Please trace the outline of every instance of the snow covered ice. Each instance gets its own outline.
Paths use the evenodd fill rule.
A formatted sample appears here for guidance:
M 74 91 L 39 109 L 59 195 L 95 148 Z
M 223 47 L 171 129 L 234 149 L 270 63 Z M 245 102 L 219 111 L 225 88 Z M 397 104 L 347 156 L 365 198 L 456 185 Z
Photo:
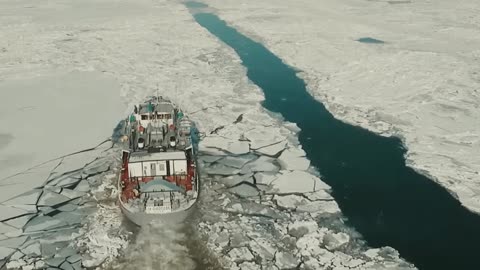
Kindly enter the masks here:
M 259 1 L 241 0 L 206 0 L 202 1 L 212 8 L 221 18 L 244 34 L 260 42 L 287 64 L 301 70 L 300 75 L 305 81 L 312 96 L 323 103 L 334 116 L 346 122 L 363 127 L 382 135 L 396 135 L 402 138 L 408 150 L 406 158 L 409 166 L 428 176 L 446 188 L 459 199 L 464 206 L 475 212 L 480 212 L 480 108 L 480 75 L 477 63 L 480 34 L 477 27 L 480 22 L 477 15 L 480 11 L 476 0 L 467 0 L 459 3 L 446 0 L 430 1 L 342 1 L 328 0 L 320 2 L 307 0 L 278 2 L 274 0 Z M 384 43 L 361 43 L 356 40 L 371 41 L 381 39 Z
M 168 1 L 51 1 L 47 3 L 30 1 L 15 2 L 2 0 L 0 4 L 0 121 L 0 179 L 2 186 L 0 208 L 0 264 L 10 268 L 27 268 L 58 267 L 65 269 L 97 266 L 105 262 L 115 265 L 114 258 L 132 250 L 131 258 L 136 258 L 135 246 L 128 248 L 131 233 L 123 228 L 120 210 L 112 202 L 115 196 L 113 189 L 117 152 L 106 139 L 110 137 L 115 126 L 135 104 L 157 91 L 183 107 L 205 136 L 199 148 L 206 155 L 200 158 L 205 175 L 205 192 L 199 206 L 204 216 L 198 227 L 203 230 L 208 249 L 229 269 L 278 269 L 299 265 L 309 269 L 332 267 L 356 269 L 396 267 L 412 268 L 389 249 L 372 253 L 346 226 L 327 226 L 328 222 L 341 220 L 342 216 L 326 185 L 319 178 L 308 171 L 310 164 L 295 138 L 298 128 L 266 112 L 259 103 L 264 99 L 261 90 L 249 82 L 237 55 L 196 24 L 186 8 L 180 3 Z M 171 234 L 173 243 L 184 236 L 176 232 Z M 188 252 L 180 243 L 175 250 L 183 254 Z M 149 243 L 144 235 L 137 248 Z M 312 250 L 310 243 L 319 244 Z

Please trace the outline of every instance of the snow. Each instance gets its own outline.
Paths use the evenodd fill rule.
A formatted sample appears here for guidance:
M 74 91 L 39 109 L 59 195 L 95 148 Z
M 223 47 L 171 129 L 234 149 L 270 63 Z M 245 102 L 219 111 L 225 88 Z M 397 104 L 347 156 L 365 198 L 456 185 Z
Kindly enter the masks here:
M 433 3 L 426 1 L 409 1 L 400 5 L 390 1 L 342 1 L 328 0 L 320 2 L 307 0 L 278 2 L 274 0 L 259 1 L 245 0 L 204 0 L 225 21 L 243 33 L 263 44 L 286 63 L 300 70 L 311 94 L 325 105 L 339 119 L 384 135 L 398 135 L 408 147 L 407 164 L 417 170 L 428 175 L 456 195 L 465 207 L 473 211 L 480 212 L 480 111 L 480 75 L 477 63 L 480 36 L 477 26 L 480 20 L 476 15 L 480 11 L 476 0 L 466 0 L 459 4 L 446 0 L 440 0 Z M 382 40 L 384 44 L 362 43 L 355 41 L 367 37 Z

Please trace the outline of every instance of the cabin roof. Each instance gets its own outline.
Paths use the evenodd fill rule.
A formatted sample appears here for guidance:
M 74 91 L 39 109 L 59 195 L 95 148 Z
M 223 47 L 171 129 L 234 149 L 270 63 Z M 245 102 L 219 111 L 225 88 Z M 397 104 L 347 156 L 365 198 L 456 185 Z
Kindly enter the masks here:
M 154 153 L 142 152 L 134 152 L 130 154 L 130 158 L 129 161 L 130 163 L 135 162 L 146 161 L 167 160 L 186 160 L 186 157 L 185 152 L 181 151 L 169 151 L 165 152 L 158 152 Z
M 170 103 L 160 103 L 158 104 L 151 104 L 155 106 L 154 107 L 153 112 L 157 111 L 159 113 L 170 113 L 174 110 L 174 106 Z M 149 113 L 148 106 L 148 104 L 142 104 L 142 105 L 139 111 L 139 114 L 142 114 Z

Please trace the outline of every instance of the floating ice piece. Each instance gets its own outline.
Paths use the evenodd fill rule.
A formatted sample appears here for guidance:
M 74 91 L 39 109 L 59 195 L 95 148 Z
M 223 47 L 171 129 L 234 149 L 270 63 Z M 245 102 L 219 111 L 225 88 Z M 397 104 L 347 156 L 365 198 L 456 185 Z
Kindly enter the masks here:
M 296 237 L 297 238 L 304 236 L 305 234 L 309 234 L 316 231 L 318 228 L 318 224 L 314 221 L 295 221 L 295 222 L 288 225 L 288 233 L 292 236 Z
M 61 191 L 61 193 L 60 194 L 65 196 L 71 199 L 73 199 L 81 197 L 85 195 L 85 192 L 81 191 L 77 191 L 65 188 Z
M 239 142 L 234 142 L 230 144 L 226 150 L 231 153 L 235 155 L 240 155 L 244 154 L 249 153 L 250 149 L 248 142 L 242 141 L 237 141 Z
M 214 164 L 203 169 L 207 174 L 216 175 L 231 175 L 236 174 L 240 172 L 238 169 L 226 166 L 222 164 Z
M 33 219 L 26 224 L 25 228 L 25 232 L 32 232 L 45 230 L 49 230 L 67 225 L 64 221 L 47 216 L 38 216 Z
M 0 260 L 3 260 L 10 255 L 15 252 L 15 250 L 10 248 L 0 246 Z
M 81 260 L 82 257 L 78 254 L 75 254 L 67 258 L 67 261 L 73 264 L 74 263 L 75 263 Z
M 289 170 L 299 170 L 304 171 L 308 169 L 310 165 L 310 160 L 303 156 L 305 155 L 303 151 L 296 148 L 289 148 L 282 152 L 282 153 L 278 159 L 279 162 L 282 167 L 282 169 Z
M 336 202 L 332 200 L 333 201 L 319 201 L 309 202 L 306 204 L 299 205 L 296 210 L 300 212 L 319 213 L 328 213 L 332 214 L 340 212 L 340 210 L 337 203 Z
M 28 256 L 39 256 L 41 255 L 40 244 L 38 241 L 31 244 L 25 248 L 22 249 L 22 252 Z
M 80 213 L 76 212 L 62 212 L 54 216 L 55 219 L 61 220 L 70 225 L 76 224 L 80 224 L 83 218 L 85 218 L 85 216 Z
M 212 163 L 217 161 L 223 158 L 221 157 L 223 156 L 217 156 L 205 155 L 201 155 L 200 157 L 199 155 L 199 160 L 200 160 L 206 163 Z
M 69 246 L 68 246 L 59 251 L 55 256 L 56 257 L 66 258 L 74 255 L 78 253 L 77 252 L 73 247 Z
M 281 252 L 277 252 L 275 255 L 275 257 L 276 265 L 281 269 L 292 269 L 297 267 L 299 263 L 295 257 L 290 253 Z
M 40 189 L 35 189 L 24 193 L 5 202 L 2 204 L 9 205 L 34 205 L 37 203 L 38 199 L 42 192 L 42 190 Z
M 275 162 L 275 159 L 264 156 L 261 156 L 256 160 L 245 165 L 243 169 L 242 168 L 242 173 L 253 172 L 277 172 L 280 170 L 277 166 L 272 163 Z
M 23 194 L 28 191 L 43 186 L 45 179 L 49 176 L 52 169 L 56 166 L 56 162 L 50 162 L 34 169 L 28 170 L 28 173 L 18 174 L 1 182 L 2 186 L 0 190 L 0 202 L 4 202 Z M 0 210 L 0 214 L 4 212 Z
M 299 249 L 302 256 L 308 257 L 312 256 L 316 257 L 322 253 L 322 249 L 320 246 L 321 243 L 319 239 L 315 237 L 311 234 L 307 234 L 299 238 L 296 243 L 296 247 Z
M 344 245 L 350 241 L 350 237 L 345 233 L 342 232 L 338 233 L 329 232 L 328 234 L 327 232 L 323 238 L 323 242 L 325 246 L 328 250 L 332 251 L 336 250 Z
M 250 215 L 263 216 L 275 219 L 278 219 L 285 218 L 285 216 L 266 205 L 248 201 L 243 201 L 240 203 L 235 203 L 233 204 L 228 208 L 227 209 L 234 212 L 239 213 L 246 215 Z
M 250 149 L 248 142 L 242 141 L 233 141 L 220 137 L 209 136 L 203 139 L 199 146 L 200 151 L 210 153 L 212 153 L 212 149 L 216 149 L 222 151 L 228 152 L 235 155 L 239 155 L 249 153 Z
M 301 193 L 312 192 L 316 190 L 323 189 L 329 189 L 330 187 L 324 183 L 320 181 L 320 179 L 308 173 L 303 171 L 299 171 L 287 172 L 283 171 L 281 175 L 274 181 L 272 182 L 272 186 L 276 193 L 280 194 L 285 193 Z
M 255 151 L 255 152 L 270 156 L 274 156 L 276 155 L 285 149 L 287 142 L 285 141 L 282 141 L 269 145 L 261 147 L 263 148 L 254 149 Z
M 10 219 L 16 217 L 21 216 L 28 213 L 27 211 L 14 207 L 4 205 L 0 205 L 0 221 L 7 220 L 5 219 Z
M 5 223 L 16 228 L 21 229 L 23 228 L 28 221 L 36 215 L 37 214 L 29 214 L 13 219 L 11 219 L 7 221 L 5 221 Z
M 257 238 L 252 241 L 249 242 L 250 249 L 259 256 L 262 260 L 262 261 L 267 260 L 273 260 L 276 250 L 276 248 L 272 246 L 268 240 L 260 238 Z
M 287 195 L 283 196 L 275 195 L 274 199 L 279 207 L 288 209 L 293 210 L 295 210 L 299 205 L 306 204 L 308 201 L 304 198 L 300 196 L 296 195 Z
M 111 162 L 112 161 L 106 158 L 99 158 L 89 164 L 83 169 L 83 173 L 87 175 L 91 175 L 105 172 L 109 170 L 110 168 Z
M 244 262 L 240 264 L 239 263 L 240 270 L 260 270 L 262 269 L 260 265 L 258 265 L 253 262 Z
M 65 261 L 65 258 L 49 258 L 51 259 L 46 259 L 45 262 L 49 265 L 53 267 L 59 268 L 61 264 Z
M 250 174 L 240 175 L 236 175 L 223 178 L 223 181 L 222 181 L 226 187 L 231 187 L 239 184 L 243 182 L 249 182 L 253 184 L 253 182 L 254 182 L 252 177 L 253 175 L 251 172 Z
M 90 190 L 90 186 L 88 182 L 89 181 L 83 180 L 81 180 L 74 189 L 75 191 L 88 192 Z
M 68 203 L 66 204 L 61 206 L 56 208 L 56 209 L 64 212 L 68 212 L 75 211 L 79 206 L 75 204 Z
M 6 223 L 2 222 L 0 222 L 0 234 L 6 234 L 13 231 L 17 231 L 15 230 L 19 229 L 13 226 L 7 225 Z
M 228 189 L 229 193 L 230 192 L 244 198 L 258 196 L 259 194 L 259 190 L 256 188 L 250 185 L 246 184 L 241 184 L 239 185 Z
M 11 248 L 15 249 L 19 247 L 27 241 L 28 237 L 26 236 L 21 236 L 19 237 L 9 238 L 5 240 L 0 241 L 0 247 L 4 247 Z
M 256 158 L 256 156 L 252 155 L 245 155 L 237 157 L 227 156 L 217 161 L 219 163 L 227 166 L 236 168 L 240 169 L 248 162 Z
M 333 198 L 330 193 L 323 189 L 310 193 L 306 193 L 304 194 L 310 201 L 325 200 L 333 200 Z
M 278 174 L 274 172 L 258 172 L 254 174 L 254 177 L 256 181 L 256 184 L 261 184 L 268 185 L 275 180 L 278 176 Z
M 80 175 L 72 174 L 66 174 L 68 175 L 63 175 L 48 182 L 47 186 L 53 186 L 64 187 L 74 185 L 82 180 Z
M 65 202 L 70 200 L 70 198 L 66 196 L 59 194 L 55 192 L 49 191 L 44 191 L 37 205 L 42 206 L 53 206 L 64 203 Z
M 231 261 L 237 262 L 250 261 L 254 259 L 254 257 L 251 253 L 249 249 L 245 247 L 241 247 L 239 248 L 233 248 L 228 254 L 228 256 L 233 260 Z

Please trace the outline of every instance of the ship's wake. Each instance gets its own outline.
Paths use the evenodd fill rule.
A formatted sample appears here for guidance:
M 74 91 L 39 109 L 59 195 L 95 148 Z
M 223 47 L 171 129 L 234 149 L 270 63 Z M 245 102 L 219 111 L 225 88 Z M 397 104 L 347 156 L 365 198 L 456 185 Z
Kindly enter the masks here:
M 125 257 L 121 258 L 112 265 L 112 269 L 150 269 L 161 270 L 165 269 L 180 270 L 184 270 L 195 269 L 196 265 L 186 245 L 188 238 L 185 234 L 181 232 L 181 226 L 161 223 L 157 223 L 142 227 L 139 231 L 134 242 L 125 250 Z

